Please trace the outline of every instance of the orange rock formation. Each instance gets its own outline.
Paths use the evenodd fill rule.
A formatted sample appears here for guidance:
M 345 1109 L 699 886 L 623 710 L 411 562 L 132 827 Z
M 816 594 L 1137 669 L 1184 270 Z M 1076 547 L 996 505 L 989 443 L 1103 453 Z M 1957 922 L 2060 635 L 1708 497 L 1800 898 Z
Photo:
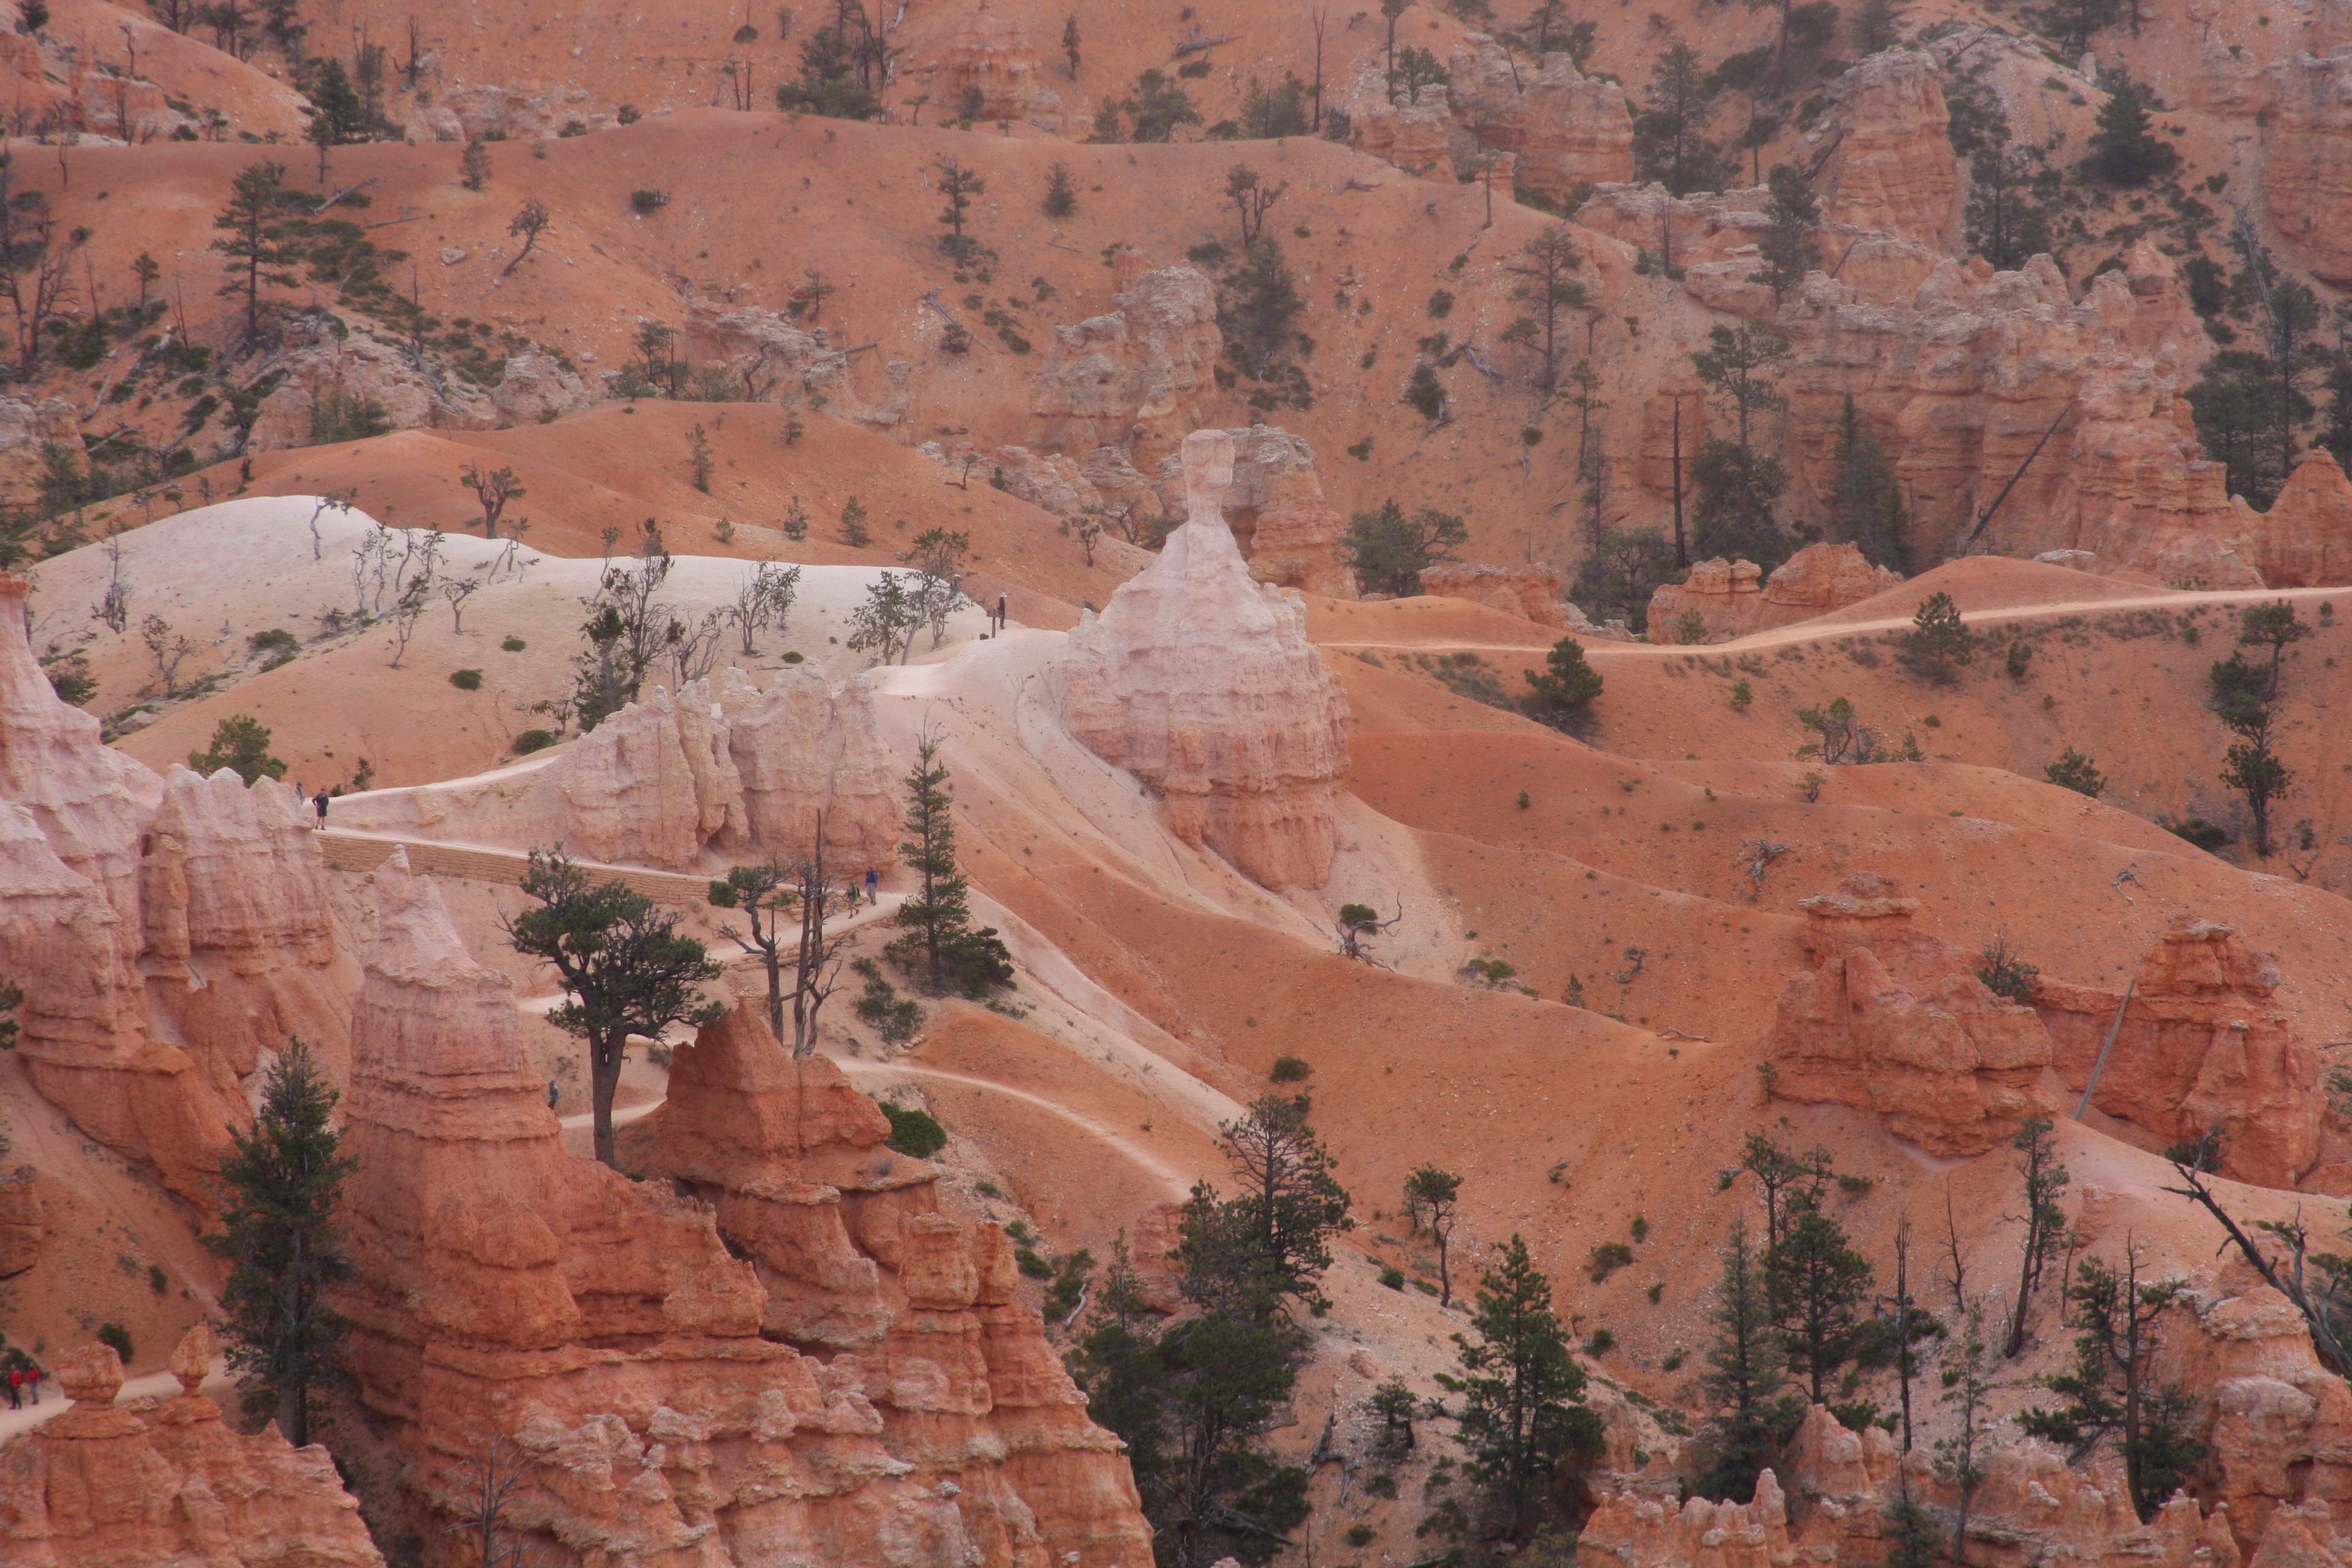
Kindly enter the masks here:
M 1901 577 L 1885 568 L 1872 565 L 1853 544 L 1823 542 L 1806 546 L 1763 580 L 1759 567 L 1744 560 L 1727 563 L 1719 558 L 1695 564 L 1685 583 L 1665 584 L 1655 590 L 1648 610 L 1648 624 L 1658 641 L 1676 637 L 1683 616 L 1696 612 L 1705 626 L 1706 640 L 1739 637 L 1827 614 L 1900 584 Z
M 1562 603 L 1563 586 L 1558 568 L 1542 565 L 1497 566 L 1480 563 L 1444 563 L 1423 570 L 1420 576 L 1423 594 L 1469 600 L 1544 626 L 1566 628 L 1567 619 Z
M 1833 892 L 1801 900 L 1808 921 L 1801 940 L 1812 968 L 1790 978 L 1776 1003 L 1767 1050 L 1778 1072 L 1774 1093 L 1799 1101 L 1840 1103 L 1875 1112 L 1891 1132 L 1940 1154 L 1979 1154 L 2011 1133 L 2023 1117 L 2046 1108 L 2032 1084 L 2051 1061 L 2051 1042 L 2034 1012 L 1992 994 L 1976 976 L 1977 957 L 1912 927 L 1918 905 L 1888 879 L 1858 873 Z
M 2144 960 L 2093 1097 L 2094 1105 L 2171 1143 L 2221 1131 L 2225 1152 L 2221 1171 L 2242 1181 L 2292 1188 L 2319 1157 L 2319 1058 L 2270 1001 L 2282 981 L 2276 969 L 2236 937 L 2231 928 L 2183 916 Z M 2047 1026 L 2058 1074 L 2077 1094 L 2086 1083 L 2124 998 L 2119 992 L 2045 980 L 2033 1001 Z
M 974 1235 L 931 1211 L 931 1168 L 881 1149 L 882 1120 L 822 1061 L 792 1062 L 745 1013 L 681 1052 L 677 1086 L 647 1145 L 680 1181 L 641 1183 L 562 1151 L 554 1117 L 520 1048 L 509 984 L 468 957 L 434 889 L 396 860 L 373 877 L 378 917 L 354 1032 L 349 1148 L 361 1163 L 352 1198 L 353 1359 L 361 1396 L 414 1496 L 426 1510 L 457 1510 L 465 1461 L 505 1441 L 527 1471 L 510 1518 L 550 1561 L 845 1562 L 881 1562 L 908 1542 L 937 1559 L 1015 1568 L 1048 1562 L 1100 1568 L 1147 1562 L 1149 1543 L 1112 1442 L 1085 1419 L 1031 1317 L 1007 1305 L 1013 1271 L 995 1232 Z M 743 1249 L 761 1263 L 737 1260 L 714 1221 L 724 1211 Z
M 1150 566 L 1120 586 L 1101 616 L 1083 618 L 1055 672 L 1070 732 L 1101 757 L 1127 769 L 1160 796 L 1171 828 L 1189 842 L 1209 847 L 1267 888 L 1322 886 L 1336 849 L 1335 804 L 1347 763 L 1348 705 L 1340 686 L 1307 635 L 1300 600 L 1252 580 L 1221 510 L 1233 482 L 1233 437 L 1212 429 L 1188 436 L 1182 451 L 1190 515 Z
M 183 1393 L 161 1404 L 149 1398 L 116 1406 L 123 1370 L 112 1348 L 95 1345 L 58 1358 L 56 1369 L 72 1406 L 0 1448 L 0 1557 L 20 1568 L 84 1568 L 101 1563 L 138 1564 L 144 1568 L 380 1568 L 383 1562 L 325 1447 L 291 1448 L 272 1425 L 247 1437 L 226 1426 L 215 1402 L 198 1392 L 214 1353 L 212 1331 L 201 1324 L 190 1331 L 171 1361 Z

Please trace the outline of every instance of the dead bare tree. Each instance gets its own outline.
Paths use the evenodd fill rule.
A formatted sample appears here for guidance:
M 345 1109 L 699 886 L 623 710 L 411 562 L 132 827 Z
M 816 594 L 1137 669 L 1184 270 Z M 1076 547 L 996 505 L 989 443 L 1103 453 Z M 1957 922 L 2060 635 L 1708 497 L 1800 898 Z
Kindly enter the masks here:
M 803 919 L 795 967 L 795 986 L 793 1002 L 794 1058 L 805 1058 L 815 1050 L 819 1011 L 838 984 L 850 940 L 846 935 L 829 936 L 825 925 L 832 891 L 824 869 L 824 814 L 819 811 L 815 817 L 810 855 L 798 868 L 800 879 L 799 902 Z
M 2210 1132 L 2187 1163 L 2176 1161 L 2173 1166 L 2185 1185 L 2164 1189 L 2196 1203 L 2214 1217 L 2225 1232 L 2224 1248 L 2233 1246 L 2265 1281 L 2294 1305 L 2305 1322 L 2315 1350 L 2335 1373 L 2352 1381 L 2352 1349 L 2345 1342 L 2348 1307 L 2352 1309 L 2352 1259 L 2331 1253 L 2314 1254 L 2299 1205 L 2292 1221 L 2256 1221 L 2251 1229 L 2269 1235 L 2282 1247 L 2279 1255 L 2268 1254 L 2221 1205 L 2202 1174 L 2211 1136 Z
M 513 1441 L 500 1434 L 482 1444 L 453 1468 L 450 1478 L 458 1505 L 459 1519 L 446 1528 L 446 1533 L 470 1538 L 477 1547 L 482 1568 L 527 1568 L 531 1560 L 520 1533 L 510 1525 L 509 1516 L 536 1468 L 536 1462 Z
M 1792 851 L 1793 846 L 1780 844 L 1760 837 L 1742 847 L 1738 856 L 1751 882 L 1751 900 L 1759 900 L 1770 867 L 1776 859 Z

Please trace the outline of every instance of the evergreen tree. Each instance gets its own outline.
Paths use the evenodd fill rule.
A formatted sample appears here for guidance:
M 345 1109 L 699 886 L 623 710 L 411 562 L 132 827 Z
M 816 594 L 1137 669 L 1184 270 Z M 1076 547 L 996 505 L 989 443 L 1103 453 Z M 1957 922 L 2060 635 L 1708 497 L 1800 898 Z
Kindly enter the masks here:
M 2090 757 L 2070 747 L 2045 767 L 2045 778 L 2048 783 L 2095 798 L 2103 792 L 2105 780 Z
M 1138 78 L 1135 94 L 1120 105 L 1131 121 L 1133 142 L 1164 142 L 1171 141 L 1178 126 L 1201 124 L 1200 110 L 1179 83 L 1158 69 L 1145 69 Z
M 919 889 L 902 902 L 895 921 L 908 933 L 893 941 L 886 950 L 894 962 L 911 972 L 919 971 L 933 995 L 953 989 L 974 998 L 1013 980 L 1009 954 L 994 928 L 971 928 L 968 884 L 958 865 L 951 793 L 945 787 L 950 772 L 940 756 L 940 738 L 928 731 L 919 738 L 917 765 L 902 779 L 908 796 L 903 826 L 910 837 L 899 847 L 902 862 L 919 878 Z
M 460 184 L 468 191 L 479 191 L 485 188 L 491 175 L 491 160 L 488 143 L 478 137 L 468 140 L 460 160 Z
M 1771 170 L 1765 215 L 1770 225 L 1758 245 L 1764 266 L 1754 280 L 1765 282 L 1772 289 L 1776 305 L 1786 291 L 1801 283 L 1807 270 L 1819 265 L 1821 209 L 1811 182 L 1801 167 L 1783 163 Z
M 1069 216 L 1077 210 L 1077 198 L 1074 177 L 1066 161 L 1058 159 L 1051 165 L 1045 196 L 1042 205 L 1044 213 L 1049 217 L 1061 218 Z
M 1441 1377 L 1443 1385 L 1465 1395 L 1458 1429 L 1471 1477 L 1484 1485 L 1499 1515 L 1502 1531 L 1512 1540 L 1523 1540 L 1537 1510 L 1542 1484 L 1563 1465 L 1597 1456 L 1602 1423 L 1582 1402 L 1586 1375 L 1574 1360 L 1553 1305 L 1550 1281 L 1534 1267 L 1523 1237 L 1514 1233 L 1496 1263 L 1481 1279 L 1473 1321 L 1476 1341 L 1454 1334 L 1463 1375 Z
M 950 231 L 940 238 L 940 248 L 960 265 L 969 260 L 977 245 L 964 234 L 964 222 L 974 196 L 985 192 L 985 182 L 979 174 L 952 157 L 942 157 L 937 163 L 940 193 L 947 204 L 936 220 Z
M 2025 1227 L 2014 1311 L 2005 1353 L 2013 1358 L 2023 1349 L 2027 1313 L 2046 1264 L 2064 1244 L 2065 1218 L 2060 1200 L 2071 1176 L 2058 1158 L 2053 1138 L 2054 1124 L 2048 1116 L 2028 1116 L 2011 1140 L 2011 1148 L 2018 1152 Z
M 231 1146 L 220 1165 L 221 1232 L 206 1238 L 209 1246 L 231 1263 L 220 1300 L 231 1367 L 241 1374 L 247 1410 L 272 1415 L 287 1441 L 299 1447 L 309 1444 L 311 1395 L 342 1378 L 341 1353 L 349 1322 L 326 1304 L 326 1291 L 353 1273 L 337 1216 L 344 1184 L 358 1164 L 341 1152 L 341 1133 L 331 1124 L 339 1094 L 328 1084 L 306 1043 L 296 1037 L 269 1069 L 250 1132 L 230 1131 Z
M 1708 348 L 1692 353 L 1697 377 L 1735 420 L 1736 440 L 1709 437 L 1693 468 L 1698 492 L 1694 510 L 1694 546 L 1701 556 L 1745 557 L 1769 572 L 1791 554 L 1795 542 L 1779 525 L 1772 513 L 1788 480 L 1780 460 L 1756 448 L 1754 425 L 1759 416 L 1786 406 L 1772 380 L 1790 359 L 1790 344 L 1769 326 L 1744 323 L 1736 330 L 1720 324 L 1712 329 Z
M 1409 515 L 1391 498 L 1377 510 L 1353 514 L 1339 543 L 1362 589 L 1405 598 L 1421 593 L 1421 574 L 1431 566 L 1453 559 L 1453 551 L 1466 540 L 1466 523 L 1461 517 L 1424 507 Z
M 1954 677 L 1954 667 L 1970 662 L 1974 642 L 1950 594 L 1941 591 L 1931 595 L 1916 609 L 1912 628 L 1904 634 L 1899 658 L 1907 668 L 1939 683 L 1948 683 Z
M 835 0 L 833 19 L 814 30 L 802 46 L 802 72 L 798 80 L 780 85 L 776 96 L 779 109 L 788 112 L 808 112 L 832 118 L 875 120 L 883 112 L 875 80 L 877 67 L 886 67 L 891 51 L 857 0 Z
M 2150 109 L 2156 102 L 2152 89 L 2134 80 L 2126 68 L 2118 64 L 2109 83 L 2109 100 L 2097 111 L 2096 129 L 2090 139 L 2086 165 L 2098 180 L 2116 187 L 2137 187 L 2173 173 L 2179 166 L 2179 154 L 2171 145 L 2150 133 Z
M 288 765 L 268 752 L 272 731 L 251 716 L 239 714 L 218 721 L 206 752 L 189 753 L 188 767 L 206 776 L 225 767 L 233 769 L 247 786 L 263 777 L 282 781 Z
M 2051 0 L 2047 5 L 2028 14 L 2028 20 L 2063 50 L 2067 58 L 2077 58 L 2087 49 L 2093 35 L 2112 26 L 2120 15 L 2122 0 Z
M 225 236 L 212 242 L 210 249 L 228 258 L 229 279 L 219 291 L 224 298 L 243 299 L 245 309 L 244 340 L 249 343 L 258 336 L 261 290 L 264 286 L 295 288 L 299 280 L 290 269 L 300 255 L 291 193 L 284 186 L 285 166 L 266 159 L 244 169 L 234 178 L 229 204 L 215 217 L 214 227 Z
M 2051 253 L 2056 248 L 2048 202 L 2042 191 L 2051 175 L 2040 148 L 2009 144 L 2006 120 L 2000 126 L 2000 144 L 1979 152 L 1970 160 L 1969 198 L 1963 220 L 1968 246 L 1998 270 L 2018 270 L 2035 255 Z
M 1876 436 L 1859 419 L 1850 393 L 1844 398 L 1834 457 L 1832 539 L 1852 543 L 1873 563 L 1908 576 L 1913 568 L 1909 524 L 1895 470 Z
M 1589 717 L 1591 705 L 1602 692 L 1603 678 L 1587 663 L 1581 646 L 1571 637 L 1563 637 L 1549 650 L 1546 671 L 1522 670 L 1530 689 L 1529 712 L 1540 721 L 1560 730 L 1573 727 Z
M 2045 1381 L 2063 1402 L 2056 1409 L 2031 1408 L 2019 1418 L 2026 1432 L 2071 1449 L 2077 1460 L 2110 1434 L 2117 1439 L 2134 1503 L 2143 1521 L 2171 1497 L 2206 1455 L 2206 1447 L 2188 1434 L 2195 1405 L 2176 1385 L 2159 1384 L 2155 1373 L 2160 1321 L 2185 1288 L 2184 1280 L 2141 1281 L 2137 1244 L 2127 1239 L 2120 1273 L 2097 1258 L 2084 1259 L 2066 1292 L 2079 1331 L 2074 1368 Z
M 1219 1148 L 1228 1160 L 1236 1186 L 1235 1197 L 1223 1201 L 1208 1182 L 1197 1183 L 1180 1217 L 1179 1258 L 1184 1268 L 1188 1296 L 1244 1315 L 1272 1313 L 1284 1298 L 1318 1299 L 1320 1276 L 1329 1268 L 1328 1237 L 1349 1226 L 1349 1195 L 1332 1174 L 1335 1163 L 1308 1122 L 1307 1097 L 1269 1094 L 1257 1098 L 1240 1119 L 1220 1124 Z
M 1226 354 L 1237 371 L 1257 382 L 1271 382 L 1282 377 L 1291 356 L 1302 347 L 1294 323 L 1306 306 L 1282 247 L 1273 237 L 1262 234 L 1246 248 L 1240 265 L 1217 286 L 1218 325 L 1225 339 Z M 1304 375 L 1295 377 L 1303 389 Z
M 1796 1203 L 1780 1244 L 1767 1254 L 1768 1286 L 1783 1330 L 1784 1356 L 1792 1370 L 1805 1377 L 1811 1403 L 1825 1403 L 1832 1378 L 1853 1358 L 1861 1343 L 1860 1309 L 1875 1276 L 1872 1265 L 1853 1249 L 1842 1226 L 1812 1200 Z
M 1659 533 L 1630 529 L 1604 529 L 1581 564 L 1571 592 L 1575 602 L 1598 621 L 1622 619 L 1637 633 L 1645 627 L 1649 604 L 1657 587 L 1676 578 L 1675 545 Z
M 1759 1473 L 1772 1462 L 1803 1416 L 1803 1399 L 1789 1391 L 1769 1286 L 1742 1220 L 1734 1223 L 1724 1256 L 1725 1266 L 1710 1316 L 1717 1333 L 1700 1383 L 1710 1408 L 1700 1447 L 1705 1468 L 1693 1489 L 1700 1496 L 1744 1502 L 1751 1500 Z
M 1585 307 L 1590 296 L 1584 283 L 1569 275 L 1581 268 L 1582 259 L 1564 223 L 1544 230 L 1525 244 L 1517 268 L 1522 279 L 1514 287 L 1513 299 L 1534 301 L 1538 316 L 1516 318 L 1501 333 L 1503 342 L 1533 346 L 1539 338 L 1542 363 L 1537 384 L 1547 393 L 1557 388 L 1559 374 L 1559 324 L 1561 310 Z
M 1437 1244 L 1441 1307 L 1450 1305 L 1450 1242 L 1454 1224 L 1462 1177 L 1425 1163 L 1408 1175 L 1403 1189 L 1407 1215 L 1415 1233 L 1426 1229 Z
M 594 1157 L 610 1167 L 616 1163 L 611 1109 L 630 1037 L 656 1039 L 678 1022 L 712 1023 L 725 1009 L 701 1001 L 697 987 L 721 973 L 700 942 L 677 932 L 682 915 L 666 910 L 617 878 L 595 883 L 558 847 L 552 850 L 531 849 L 520 890 L 539 906 L 504 921 L 504 929 L 514 950 L 553 966 L 568 999 L 547 1014 L 550 1024 L 585 1041 L 590 1058 Z
M 1663 183 L 1670 194 L 1680 196 L 1698 190 L 1721 189 L 1735 171 L 1734 160 L 1705 134 L 1715 110 L 1717 92 L 1696 51 L 1686 44 L 1675 44 L 1657 59 L 1644 108 L 1634 119 L 1633 149 L 1638 178 Z

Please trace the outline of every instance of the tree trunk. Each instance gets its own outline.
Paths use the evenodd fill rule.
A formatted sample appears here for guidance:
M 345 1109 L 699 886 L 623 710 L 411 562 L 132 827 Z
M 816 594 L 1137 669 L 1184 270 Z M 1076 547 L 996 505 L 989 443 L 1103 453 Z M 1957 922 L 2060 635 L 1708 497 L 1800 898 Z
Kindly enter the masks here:
M 614 1101 L 625 1050 L 626 1034 L 609 1042 L 592 1037 L 591 1046 L 593 1122 L 594 1159 L 609 1167 L 617 1169 L 612 1113 Z

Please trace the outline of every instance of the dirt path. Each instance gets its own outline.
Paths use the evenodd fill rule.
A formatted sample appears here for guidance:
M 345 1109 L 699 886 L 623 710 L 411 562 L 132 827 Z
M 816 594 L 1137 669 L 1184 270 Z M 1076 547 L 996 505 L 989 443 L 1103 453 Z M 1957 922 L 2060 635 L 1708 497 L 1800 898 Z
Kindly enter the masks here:
M 2313 600 L 2342 595 L 2342 586 L 2302 589 L 2167 592 L 2124 598 L 2063 601 L 1964 612 L 1961 618 L 1967 624 L 1995 624 L 2074 614 L 2092 615 L 2142 608 L 2180 609 L 2203 605 L 2229 605 L 2283 600 Z M 1725 642 L 1689 646 L 1591 639 L 1584 643 L 1589 654 L 1616 658 L 1739 653 L 1790 644 L 1911 627 L 1913 616 L 1902 616 L 1848 622 L 1819 617 Z M 1437 640 L 1408 641 L 1373 639 L 1322 642 L 1318 646 L 1337 651 L 1426 648 L 1466 651 L 1543 654 L 1551 643 L 1486 643 Z

